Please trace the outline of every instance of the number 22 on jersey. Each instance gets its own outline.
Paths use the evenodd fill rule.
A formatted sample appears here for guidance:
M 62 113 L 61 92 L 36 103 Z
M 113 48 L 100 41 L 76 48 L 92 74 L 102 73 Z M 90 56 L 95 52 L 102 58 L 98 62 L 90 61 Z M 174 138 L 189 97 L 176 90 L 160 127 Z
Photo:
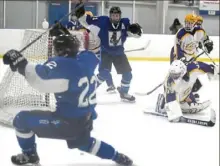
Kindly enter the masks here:
M 83 77 L 79 80 L 78 85 L 78 87 L 82 87 L 84 85 L 85 87 L 79 96 L 78 103 L 78 107 L 89 107 L 87 106 L 96 104 L 96 91 L 97 83 L 95 75 L 94 77 L 93 75 L 89 81 L 88 77 Z M 88 95 L 90 88 L 93 88 L 93 91 L 89 94 Z

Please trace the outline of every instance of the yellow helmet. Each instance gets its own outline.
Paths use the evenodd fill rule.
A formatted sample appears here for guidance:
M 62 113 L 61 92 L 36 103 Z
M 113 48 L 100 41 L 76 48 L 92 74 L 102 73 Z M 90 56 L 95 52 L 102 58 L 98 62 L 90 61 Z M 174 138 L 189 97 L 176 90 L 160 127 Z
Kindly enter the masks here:
M 187 14 L 185 17 L 185 22 L 188 22 L 193 23 L 197 22 L 197 18 L 198 16 L 194 14 Z
M 197 25 L 201 26 L 203 22 L 203 17 L 198 15 L 197 18 Z
M 85 14 L 90 16 L 93 17 L 93 13 L 90 11 L 86 11 Z
M 188 31 L 192 31 L 194 28 L 197 22 L 197 16 L 194 14 L 187 14 L 185 17 L 185 29 Z

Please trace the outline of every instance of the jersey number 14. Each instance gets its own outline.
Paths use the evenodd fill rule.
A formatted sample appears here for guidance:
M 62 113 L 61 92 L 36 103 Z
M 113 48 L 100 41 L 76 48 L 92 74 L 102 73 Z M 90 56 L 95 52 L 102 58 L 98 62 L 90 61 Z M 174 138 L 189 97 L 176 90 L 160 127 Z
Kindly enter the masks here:
M 97 83 L 95 75 L 94 77 L 93 75 L 89 81 L 88 77 L 84 77 L 80 79 L 78 83 L 78 87 L 83 87 L 81 86 L 85 85 L 85 87 L 81 93 L 78 100 L 78 107 L 89 107 L 87 106 L 96 104 L 96 91 Z M 91 94 L 88 95 L 88 94 L 90 87 L 90 86 L 94 86 L 94 89 Z

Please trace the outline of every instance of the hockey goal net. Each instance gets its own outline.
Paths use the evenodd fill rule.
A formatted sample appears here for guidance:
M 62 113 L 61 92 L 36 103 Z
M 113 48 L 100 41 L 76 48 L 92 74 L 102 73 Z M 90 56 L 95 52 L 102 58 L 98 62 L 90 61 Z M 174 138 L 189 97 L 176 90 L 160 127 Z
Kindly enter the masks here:
M 8 66 L 6 70 L 0 70 L 2 76 L 0 84 L 0 124 L 11 126 L 14 118 L 17 113 L 22 110 L 51 110 L 51 111 L 55 110 L 55 106 L 56 102 L 53 94 L 41 93 L 37 90 L 31 87 L 27 82 L 24 77 L 16 72 L 12 72 Z M 38 64 L 39 63 L 43 63 L 48 60 L 49 57 L 53 56 L 53 52 L 52 37 L 49 36 L 49 32 L 41 37 L 38 41 L 24 51 L 23 54 L 27 59 L 30 62 Z M 44 30 L 25 30 L 21 45 L 21 49 L 41 34 Z M 81 31 L 72 31 L 71 33 L 77 36 L 81 43 L 81 50 L 85 49 L 88 39 L 88 33 Z M 3 68 L 6 68 L 4 65 Z

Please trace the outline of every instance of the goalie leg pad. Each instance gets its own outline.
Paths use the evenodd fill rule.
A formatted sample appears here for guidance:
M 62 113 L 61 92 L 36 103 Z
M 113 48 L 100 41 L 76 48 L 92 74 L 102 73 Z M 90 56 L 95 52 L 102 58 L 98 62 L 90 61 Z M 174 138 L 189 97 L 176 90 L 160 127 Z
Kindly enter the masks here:
M 182 110 L 181 110 L 179 102 L 178 103 L 175 99 L 175 101 L 172 101 L 165 104 L 165 108 L 167 113 L 168 119 L 170 122 L 179 122 L 179 121 L 182 116 Z
M 204 110 L 210 106 L 211 102 L 212 101 L 208 100 L 201 103 L 197 103 L 195 102 L 189 103 L 185 102 L 180 104 L 181 108 L 183 113 L 192 114 L 194 114 L 200 112 Z

